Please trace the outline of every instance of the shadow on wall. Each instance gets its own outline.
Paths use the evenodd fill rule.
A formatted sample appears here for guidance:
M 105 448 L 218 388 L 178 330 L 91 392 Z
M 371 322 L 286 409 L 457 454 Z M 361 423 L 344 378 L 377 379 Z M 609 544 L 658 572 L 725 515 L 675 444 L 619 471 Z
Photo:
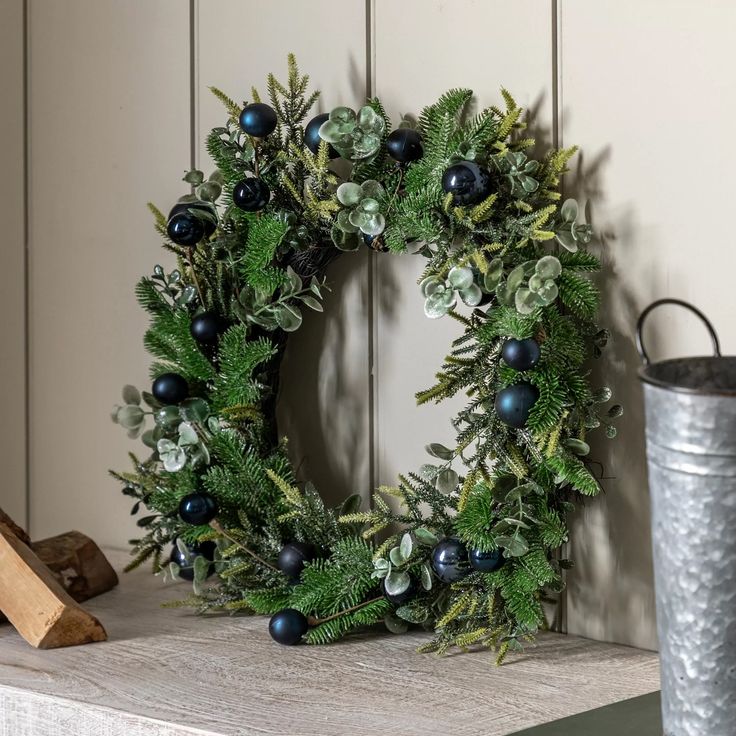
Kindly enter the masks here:
M 602 298 L 599 323 L 610 331 L 611 337 L 601 359 L 592 366 L 593 386 L 610 386 L 613 393 L 612 403 L 622 403 L 626 413 L 615 422 L 619 437 L 610 441 L 600 431 L 591 436 L 591 457 L 602 462 L 604 495 L 587 502 L 571 519 L 570 557 L 576 562 L 568 577 L 567 620 L 568 632 L 649 648 L 656 648 L 656 635 L 648 490 L 646 468 L 643 397 L 637 373 L 640 363 L 635 344 L 635 325 L 641 308 L 627 285 L 626 264 L 636 240 L 637 222 L 631 209 L 616 212 L 607 222 L 596 222 L 596 207 L 605 210 L 604 189 L 601 185 L 602 170 L 612 153 L 608 147 L 589 163 L 578 153 L 577 170 L 571 172 L 572 186 L 566 193 L 589 205 L 589 219 L 600 240 L 603 270 L 598 280 Z M 652 272 L 648 292 L 654 294 L 660 291 L 656 273 Z

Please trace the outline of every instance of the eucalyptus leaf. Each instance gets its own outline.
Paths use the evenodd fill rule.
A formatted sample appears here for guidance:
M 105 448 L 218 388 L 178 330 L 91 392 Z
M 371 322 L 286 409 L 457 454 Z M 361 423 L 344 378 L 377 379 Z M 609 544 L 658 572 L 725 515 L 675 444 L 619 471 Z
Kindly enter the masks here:
M 387 594 L 390 595 L 399 595 L 405 592 L 409 587 L 411 583 L 409 574 L 403 571 L 392 570 L 385 579 L 384 587 Z
M 426 591 L 432 590 L 432 585 L 433 583 L 431 571 L 427 563 L 423 563 L 420 568 L 420 577 L 422 588 Z
M 193 564 L 194 580 L 201 583 L 205 581 L 210 570 L 211 562 L 203 555 L 199 555 L 194 558 Z
M 450 468 L 443 468 L 438 474 L 435 480 L 435 486 L 437 490 L 443 493 L 449 493 L 455 490 L 459 482 L 459 477 L 457 473 Z
M 420 527 L 414 530 L 414 535 L 417 541 L 425 545 L 433 547 L 438 543 L 439 539 L 435 534 L 423 527 Z
M 395 614 L 400 618 L 410 623 L 420 624 L 426 621 L 430 615 L 430 611 L 428 607 L 415 605 L 405 605 L 396 609 Z
M 394 634 L 405 634 L 408 630 L 408 624 L 403 620 L 391 613 L 387 613 L 384 619 L 384 623 L 388 631 Z
M 394 566 L 399 567 L 405 563 L 407 558 L 403 554 L 399 546 L 392 548 L 389 553 L 389 557 L 390 561 Z
M 471 269 L 467 267 L 460 267 L 456 266 L 451 269 L 448 275 L 447 279 L 450 285 L 454 288 L 460 290 L 466 289 L 473 284 L 473 273 Z
M 199 438 L 196 432 L 190 423 L 186 422 L 182 422 L 178 428 L 179 438 L 178 442 L 179 446 L 194 445 L 199 444 Z
M 117 413 L 117 422 L 126 429 L 131 430 L 136 429 L 145 421 L 145 415 L 142 409 L 136 405 L 127 405 L 120 408 Z
M 140 391 L 136 387 L 132 385 L 125 385 L 122 390 L 122 395 L 123 401 L 127 404 L 132 405 L 139 405 L 142 399 Z
M 302 325 L 302 316 L 297 307 L 282 305 L 276 309 L 274 316 L 278 326 L 286 332 L 294 332 Z
M 589 454 L 590 450 L 590 446 L 585 442 L 579 439 L 575 438 L 569 438 L 564 441 L 564 445 L 574 452 L 576 454 L 580 456 L 584 456 Z
M 407 560 L 409 559 L 412 553 L 413 549 L 413 541 L 410 533 L 406 532 L 402 537 L 399 548 L 404 559 Z
M 319 312 L 323 312 L 323 305 L 318 300 L 311 296 L 307 295 L 300 296 L 300 300 L 310 308 L 315 311 Z
M 204 179 L 204 175 L 202 171 L 194 169 L 195 170 L 188 171 L 183 178 L 183 181 L 196 186 L 202 183 Z
M 520 557 L 526 554 L 529 550 L 529 546 L 525 538 L 519 534 L 496 537 L 496 543 L 505 550 L 505 556 L 510 557 Z
M 439 443 L 431 443 L 425 446 L 425 450 L 429 455 L 447 461 L 452 460 L 454 456 L 454 452 L 449 448 Z

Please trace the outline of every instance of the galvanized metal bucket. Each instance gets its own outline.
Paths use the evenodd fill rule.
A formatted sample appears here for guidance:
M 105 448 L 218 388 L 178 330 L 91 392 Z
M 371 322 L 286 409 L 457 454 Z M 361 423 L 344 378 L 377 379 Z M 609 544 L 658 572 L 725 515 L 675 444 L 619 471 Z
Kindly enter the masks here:
M 717 334 L 706 317 L 690 304 L 675 299 L 657 300 L 641 313 L 637 326 L 637 347 L 644 366 L 639 370 L 644 389 L 646 416 L 646 436 L 651 504 L 658 635 L 660 648 L 663 724 L 665 736 L 734 736 L 736 732 L 736 357 L 722 357 Z M 641 333 L 647 316 L 661 304 L 675 304 L 693 311 L 704 323 L 710 335 L 714 352 L 713 357 L 689 357 L 650 363 Z

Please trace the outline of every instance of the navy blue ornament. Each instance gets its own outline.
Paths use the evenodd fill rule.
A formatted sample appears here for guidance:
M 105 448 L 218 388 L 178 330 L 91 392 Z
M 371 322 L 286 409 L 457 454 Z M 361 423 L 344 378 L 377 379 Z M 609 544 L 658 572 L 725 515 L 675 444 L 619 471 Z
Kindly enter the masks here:
M 205 229 L 203 221 L 191 213 L 179 212 L 169 219 L 167 225 L 167 234 L 170 240 L 176 244 L 185 247 L 194 247 L 202 240 L 205 235 Z
M 304 141 L 306 146 L 312 153 L 316 155 L 322 140 L 319 134 L 319 127 L 330 118 L 328 113 L 324 113 L 314 117 L 308 124 L 305 129 L 304 136 Z M 332 159 L 339 157 L 339 154 L 332 145 L 329 145 L 328 152 L 329 158 Z
M 301 542 L 289 542 L 279 552 L 277 565 L 280 570 L 294 583 L 298 582 L 306 563 L 313 561 L 316 557 L 316 550 L 314 546 L 310 544 Z
M 505 341 L 503 345 L 501 354 L 503 359 L 509 367 L 521 372 L 529 370 L 535 367 L 539 361 L 541 356 L 540 345 L 532 338 L 528 338 L 521 340 L 512 338 Z
M 189 552 L 189 559 L 187 560 L 180 550 L 177 544 L 173 546 L 170 557 L 170 561 L 176 563 L 179 567 L 179 577 L 185 580 L 193 581 L 194 577 L 194 561 L 196 557 L 203 557 L 210 561 L 214 560 L 214 556 L 216 545 L 214 541 L 207 541 L 191 545 L 187 545 Z M 210 577 L 214 572 L 214 564 L 208 566 L 207 577 Z
M 168 372 L 160 375 L 152 384 L 152 393 L 156 400 L 165 405 L 175 405 L 180 403 L 188 397 L 189 391 L 187 382 L 180 374 Z
M 268 105 L 264 103 L 252 103 L 244 107 L 239 117 L 239 123 L 242 130 L 247 134 L 256 138 L 264 138 L 269 135 L 275 130 L 277 123 L 276 111 Z
M 408 588 L 404 592 L 397 594 L 390 594 L 385 591 L 385 579 L 381 583 L 381 591 L 386 599 L 393 605 L 397 607 L 406 603 L 414 597 L 418 590 L 418 586 L 416 580 L 412 577 L 410 577 L 410 583 Z
M 170 211 L 168 217 L 170 221 L 175 215 L 183 213 L 196 218 L 202 223 L 205 237 L 210 237 L 214 232 L 216 228 L 216 209 L 212 204 L 201 201 L 195 201 L 193 202 L 181 202 L 176 204 Z M 190 210 L 201 211 L 209 216 L 205 218 L 200 218 L 188 211 Z
M 228 323 L 217 313 L 213 311 L 209 311 L 198 314 L 194 317 L 190 325 L 190 333 L 197 343 L 201 345 L 210 346 L 216 344 L 219 338 L 228 329 Z
M 391 133 L 388 137 L 386 143 L 388 153 L 392 158 L 401 163 L 407 163 L 415 161 L 419 159 L 423 156 L 423 147 L 421 141 L 421 137 L 417 131 L 409 128 L 399 128 Z
M 179 516 L 185 523 L 197 526 L 207 524 L 215 518 L 218 511 L 218 507 L 216 501 L 210 494 L 203 492 L 194 492 L 183 497 L 180 502 L 178 509 Z
M 298 644 L 307 632 L 309 627 L 307 618 L 300 612 L 295 609 L 288 608 L 280 611 L 272 616 L 269 622 L 269 633 L 273 640 L 280 644 L 289 646 Z
M 539 391 L 537 387 L 527 382 L 522 382 L 500 390 L 495 399 L 495 409 L 501 421 L 511 427 L 519 429 L 525 426 L 531 411 L 539 397 Z
M 270 190 L 267 184 L 259 178 L 253 177 L 249 177 L 235 185 L 232 196 L 234 204 L 239 208 L 248 212 L 254 212 L 259 211 L 266 207 L 270 199 Z
M 446 583 L 452 583 L 461 579 L 469 573 L 470 569 L 467 548 L 459 539 L 452 537 L 441 540 L 434 548 L 432 552 L 432 566 L 439 579 Z
M 485 552 L 476 549 L 472 549 L 469 554 L 470 565 L 474 570 L 482 572 L 492 572 L 500 568 L 504 563 L 504 557 L 501 549 Z
M 490 178 L 487 171 L 471 161 L 464 161 L 448 167 L 443 174 L 441 183 L 443 191 L 453 194 L 453 200 L 456 205 L 469 205 L 478 203 L 487 197 L 490 192 Z

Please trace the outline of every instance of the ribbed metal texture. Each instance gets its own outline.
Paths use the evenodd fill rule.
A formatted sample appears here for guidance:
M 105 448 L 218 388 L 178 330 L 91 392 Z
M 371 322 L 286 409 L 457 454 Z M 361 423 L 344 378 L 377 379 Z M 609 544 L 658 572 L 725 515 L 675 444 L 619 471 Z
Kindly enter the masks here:
M 728 394 L 736 390 L 736 358 L 691 358 L 650 365 L 642 370 L 646 409 L 646 431 L 652 516 L 657 618 L 661 662 L 663 723 L 665 736 L 734 736 L 736 732 L 736 396 Z

